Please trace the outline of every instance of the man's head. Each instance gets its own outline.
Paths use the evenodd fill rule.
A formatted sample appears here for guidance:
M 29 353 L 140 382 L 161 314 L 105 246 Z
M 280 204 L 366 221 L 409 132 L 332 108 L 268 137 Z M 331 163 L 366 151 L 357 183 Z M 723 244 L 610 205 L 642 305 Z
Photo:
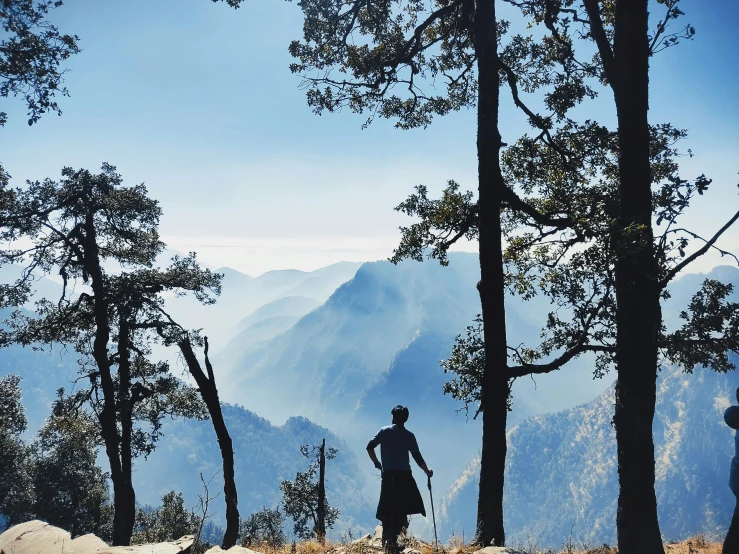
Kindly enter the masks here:
M 391 411 L 393 424 L 403 424 L 407 421 L 409 416 L 409 412 L 408 408 L 401 405 L 396 405 Z

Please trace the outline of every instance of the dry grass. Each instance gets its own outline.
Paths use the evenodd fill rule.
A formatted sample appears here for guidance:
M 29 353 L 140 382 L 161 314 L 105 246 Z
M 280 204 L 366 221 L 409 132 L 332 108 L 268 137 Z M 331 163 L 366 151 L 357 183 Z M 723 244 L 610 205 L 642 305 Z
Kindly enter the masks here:
M 336 542 L 327 540 L 325 546 L 315 541 L 305 541 L 276 548 L 269 545 L 253 545 L 248 548 L 264 554 L 382 554 L 383 550 L 372 546 L 367 541 L 345 542 Z M 568 539 L 560 550 L 556 551 L 539 547 L 534 539 L 523 544 L 517 544 L 510 547 L 524 554 L 618 554 L 618 549 L 607 545 L 594 547 Z M 453 537 L 445 544 L 438 547 L 415 538 L 402 536 L 400 542 L 404 548 L 409 547 L 423 554 L 473 554 L 480 548 L 475 545 L 463 542 L 460 537 Z M 722 544 L 711 542 L 702 534 L 698 534 L 682 542 L 665 544 L 665 554 L 722 554 Z

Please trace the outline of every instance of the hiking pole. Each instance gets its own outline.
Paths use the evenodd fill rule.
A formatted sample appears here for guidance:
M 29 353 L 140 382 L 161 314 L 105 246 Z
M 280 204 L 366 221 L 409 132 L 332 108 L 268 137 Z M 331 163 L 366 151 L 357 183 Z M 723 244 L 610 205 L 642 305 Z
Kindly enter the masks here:
M 432 516 L 434 528 L 435 546 L 438 550 L 438 539 L 436 523 L 435 518 L 435 512 L 434 508 L 431 481 L 431 477 L 429 474 L 428 479 L 428 483 L 427 483 L 430 496 L 432 512 Z

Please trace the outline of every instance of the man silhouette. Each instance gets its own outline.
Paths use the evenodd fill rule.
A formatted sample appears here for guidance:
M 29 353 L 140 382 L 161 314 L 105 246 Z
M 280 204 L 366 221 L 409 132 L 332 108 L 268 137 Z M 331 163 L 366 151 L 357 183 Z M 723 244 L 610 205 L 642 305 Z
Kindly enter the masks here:
M 722 550 L 723 554 L 739 554 L 739 431 L 735 435 L 735 454 L 731 463 L 729 485 L 737 500 L 730 526 L 725 539 Z M 735 430 L 739 430 L 739 406 L 731 406 L 724 412 L 724 419 L 727 425 Z M 737 401 L 739 402 L 739 387 L 736 392 Z
M 381 428 L 367 445 L 367 451 L 376 468 L 382 472 L 381 491 L 376 516 L 383 524 L 382 542 L 387 551 L 393 553 L 398 551 L 397 539 L 402 529 L 408 525 L 407 515 L 420 514 L 425 517 L 426 513 L 422 498 L 411 471 L 409 453 L 429 478 L 433 475 L 432 470 L 428 468 L 420 453 L 416 439 L 413 433 L 404 427 L 409 415 L 408 408 L 398 404 L 391 410 L 392 418 L 392 425 Z M 375 447 L 380 446 L 381 464 L 376 455 Z

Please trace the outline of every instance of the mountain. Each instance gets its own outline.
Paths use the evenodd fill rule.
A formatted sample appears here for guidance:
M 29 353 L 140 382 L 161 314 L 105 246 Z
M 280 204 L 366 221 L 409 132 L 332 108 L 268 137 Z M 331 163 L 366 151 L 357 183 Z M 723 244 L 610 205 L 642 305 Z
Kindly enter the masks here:
M 326 302 L 300 319 L 290 329 L 269 340 L 255 345 L 236 337 L 218 362 L 224 371 L 224 400 L 245 405 L 276 423 L 299 414 L 335 431 L 363 458 L 364 447 L 379 427 L 390 423 L 390 410 L 397 402 L 409 406 L 411 414 L 409 426 L 417 435 L 424 455 L 436 470 L 439 491 L 449 486 L 479 448 L 481 424 L 459 411 L 460 405 L 441 393 L 443 384 L 449 379 L 438 362 L 449 356 L 456 335 L 465 331 L 481 308 L 476 284 L 479 280 L 479 259 L 475 254 L 453 253 L 446 268 L 434 261 L 403 261 L 398 266 L 383 261 L 363 264 L 352 279 L 339 287 Z M 602 384 L 592 381 L 592 361 L 584 356 L 563 371 L 531 379 L 519 380 L 514 384 L 514 408 L 510 418 L 511 426 L 530 415 L 563 409 L 590 400 L 602 390 Z M 512 342 L 536 341 L 550 304 L 537 298 L 532 303 L 512 298 L 506 317 Z M 363 464 L 369 476 L 372 464 Z
M 299 295 L 297 296 L 285 296 L 262 306 L 240 321 L 235 327 L 235 331 L 242 332 L 259 323 L 277 317 L 290 317 L 299 318 L 308 313 L 320 305 L 322 303 L 314 298 Z
M 451 254 L 448 268 L 431 261 L 421 263 L 406 261 L 395 266 L 387 262 L 364 263 L 352 279 L 338 288 L 326 302 L 303 317 L 287 331 L 260 345 L 224 361 L 230 401 L 246 403 L 276 422 L 300 414 L 338 430 L 380 407 L 371 398 L 382 399 L 391 387 L 407 403 L 414 403 L 423 390 L 424 400 L 445 401 L 438 393 L 446 378 L 438 361 L 448 356 L 456 336 L 472 323 L 480 308 L 476 284 L 479 279 L 479 261 L 474 254 Z M 512 342 L 537 340 L 540 329 L 528 312 L 528 303 L 514 299 L 506 316 Z M 539 325 L 544 319 L 549 305 L 538 300 Z M 591 388 L 583 392 L 582 401 L 593 397 L 598 390 Z M 239 349 L 240 336 L 232 341 L 229 349 Z M 283 399 L 279 404 L 270 401 L 274 396 Z
M 325 301 L 336 288 L 352 278 L 361 264 L 350 262 L 341 262 L 310 272 L 294 270 L 280 270 L 267 272 L 257 277 L 251 277 L 230 268 L 221 268 L 214 270 L 224 275 L 222 282 L 222 292 L 216 303 L 209 306 L 203 306 L 193 298 L 169 298 L 167 304 L 174 318 L 187 327 L 202 328 L 209 337 L 216 351 L 224 349 L 232 337 L 244 328 L 238 327 L 240 321 L 260 308 L 280 298 L 300 296 L 306 297 L 320 304 Z M 295 315 L 303 315 L 304 311 Z
M 299 296 L 284 296 L 262 306 L 240 321 L 233 329 L 235 334 L 221 354 L 225 360 L 237 359 L 247 351 L 257 345 L 275 337 L 291 328 L 300 318 L 322 304 L 314 298 Z

